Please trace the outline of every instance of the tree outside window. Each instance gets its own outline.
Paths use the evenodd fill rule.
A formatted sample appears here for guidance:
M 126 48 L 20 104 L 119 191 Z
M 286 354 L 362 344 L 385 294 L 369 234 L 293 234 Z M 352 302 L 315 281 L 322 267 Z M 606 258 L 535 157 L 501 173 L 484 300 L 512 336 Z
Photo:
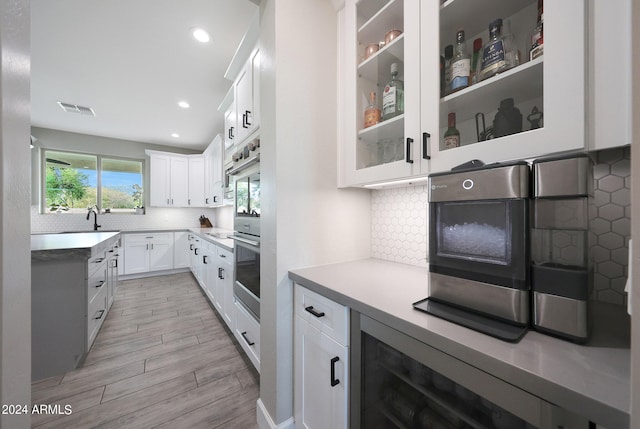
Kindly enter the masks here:
M 136 207 L 143 207 L 143 162 L 139 160 L 133 160 L 109 158 L 100 156 L 47 150 L 44 154 L 45 176 L 45 186 L 43 194 L 46 212 L 68 213 L 86 212 L 87 208 L 97 205 L 103 211 L 132 213 Z

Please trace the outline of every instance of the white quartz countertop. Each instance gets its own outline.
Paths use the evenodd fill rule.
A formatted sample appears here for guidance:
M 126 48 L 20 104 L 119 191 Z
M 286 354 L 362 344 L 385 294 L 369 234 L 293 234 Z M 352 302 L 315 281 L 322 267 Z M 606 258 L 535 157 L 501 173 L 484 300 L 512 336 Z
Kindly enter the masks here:
M 119 234 L 119 232 L 110 232 L 99 231 L 95 232 L 74 232 L 70 233 L 38 234 L 31 235 L 31 252 L 54 251 L 91 249 L 104 241 L 112 238 Z
M 428 269 L 375 259 L 357 261 L 292 270 L 288 276 L 297 283 L 376 320 L 560 407 L 581 415 L 607 428 L 621 428 L 629 426 L 630 358 L 628 333 L 599 322 L 613 309 L 604 305 L 598 307 L 593 333 L 588 344 L 579 345 L 530 330 L 519 343 L 510 343 L 477 332 L 414 309 L 412 303 L 424 299 L 428 293 Z M 615 315 L 619 315 L 618 307 L 613 306 Z

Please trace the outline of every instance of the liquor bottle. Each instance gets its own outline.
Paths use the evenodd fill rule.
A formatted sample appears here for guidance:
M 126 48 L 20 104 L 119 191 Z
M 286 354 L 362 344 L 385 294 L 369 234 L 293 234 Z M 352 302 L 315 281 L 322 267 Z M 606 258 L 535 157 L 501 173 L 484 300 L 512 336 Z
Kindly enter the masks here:
M 451 64 L 452 66 L 453 52 L 453 45 L 447 45 L 444 52 L 445 64 L 444 71 L 445 69 L 445 86 L 444 84 L 445 91 L 444 95 L 448 95 L 450 90 L 450 85 L 452 69 Z
M 460 146 L 460 134 L 456 126 L 456 117 L 454 112 L 448 113 L 448 128 L 444 135 L 444 149 L 448 149 L 458 147 Z
M 514 67 L 514 61 L 515 57 L 512 46 L 509 39 L 503 38 L 501 33 L 502 19 L 498 18 L 490 23 L 489 28 L 490 37 L 487 43 L 483 46 L 481 60 L 481 65 L 478 71 L 477 80 L 479 82 Z
M 471 65 L 470 76 L 471 74 L 472 83 L 477 83 L 477 72 L 478 62 L 480 58 L 480 54 L 482 49 L 482 38 L 476 38 L 473 43 L 473 53 Z
M 383 98 L 382 103 L 383 107 L 382 112 L 382 120 L 387 120 L 404 113 L 404 87 L 403 82 L 397 78 L 398 74 L 398 63 L 391 63 L 391 80 L 386 85 L 383 92 Z
M 454 54 L 451 67 L 451 74 L 450 93 L 452 93 L 467 87 L 469 84 L 470 68 L 471 62 L 469 54 L 467 53 L 464 30 L 461 29 L 457 31 L 456 38 L 456 45 L 454 50 Z
M 530 61 L 542 55 L 543 53 L 543 0 L 538 0 L 538 15 L 536 27 L 535 27 L 531 38 Z
M 369 103 L 365 109 L 364 116 L 364 128 L 372 126 L 380 122 L 381 118 L 381 111 L 378 107 L 376 103 L 376 93 L 372 90 L 369 97 Z
M 440 58 L 440 98 L 444 97 L 445 93 L 445 59 L 443 55 L 441 55 Z

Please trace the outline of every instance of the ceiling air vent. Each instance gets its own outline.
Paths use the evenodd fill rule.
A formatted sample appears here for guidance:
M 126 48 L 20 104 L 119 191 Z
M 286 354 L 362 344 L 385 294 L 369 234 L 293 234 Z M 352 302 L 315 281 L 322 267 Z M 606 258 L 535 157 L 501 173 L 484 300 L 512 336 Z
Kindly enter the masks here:
M 73 113 L 77 113 L 83 115 L 95 116 L 95 113 L 92 108 L 87 107 L 69 103 L 61 102 L 60 101 L 56 103 L 66 112 Z

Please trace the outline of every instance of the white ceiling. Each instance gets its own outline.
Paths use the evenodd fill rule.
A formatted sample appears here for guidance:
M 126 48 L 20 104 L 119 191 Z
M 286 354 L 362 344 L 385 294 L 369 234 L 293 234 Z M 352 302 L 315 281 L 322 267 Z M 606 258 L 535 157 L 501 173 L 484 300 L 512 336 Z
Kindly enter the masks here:
M 256 4 L 247 0 L 31 0 L 31 113 L 33 126 L 100 136 L 195 149 L 203 149 L 217 133 L 223 133 L 223 115 L 216 110 L 232 83 L 223 76 L 257 8 Z M 90 107 L 95 111 L 95 117 L 65 112 L 57 105 L 58 101 Z M 202 45 L 192 37 L 190 29 L 197 26 L 204 28 L 212 35 L 212 41 Z M 184 110 L 176 104 L 183 99 L 192 106 Z M 179 133 L 179 138 L 170 137 L 172 133 Z

